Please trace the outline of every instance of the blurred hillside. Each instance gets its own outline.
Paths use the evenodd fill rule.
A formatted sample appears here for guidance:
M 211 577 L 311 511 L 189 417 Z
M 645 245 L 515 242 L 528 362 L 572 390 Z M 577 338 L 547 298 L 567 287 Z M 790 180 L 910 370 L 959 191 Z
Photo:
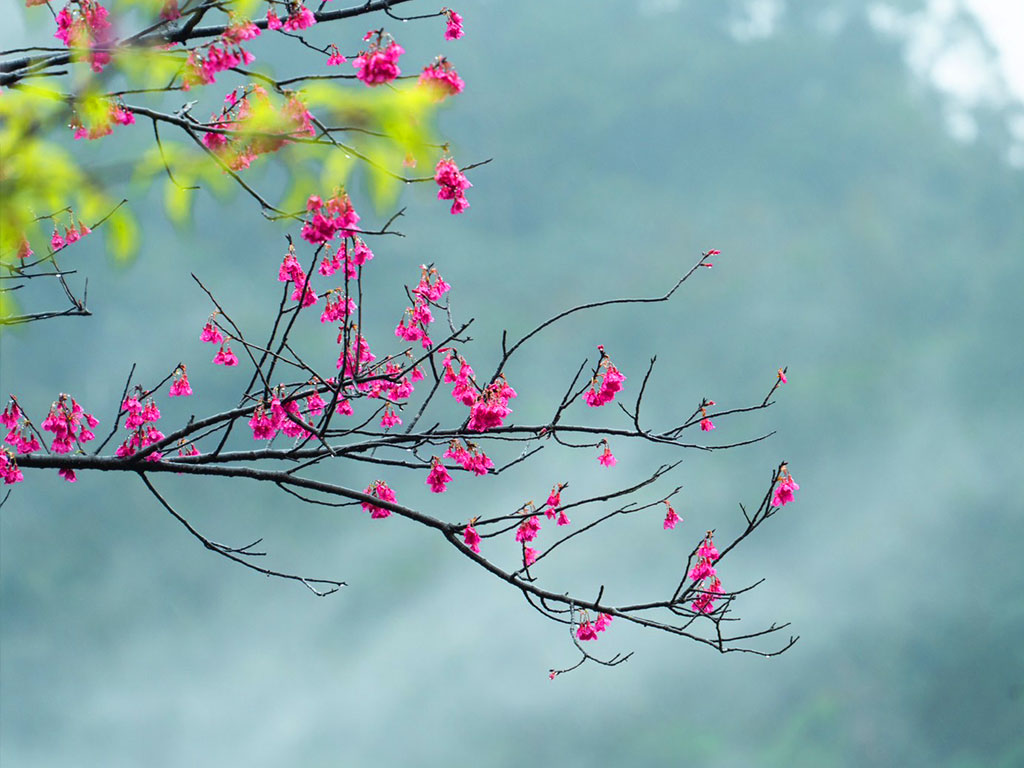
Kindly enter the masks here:
M 557 574 L 570 582 L 603 573 L 626 600 L 664 585 L 704 529 L 736 530 L 737 503 L 757 499 L 772 467 L 785 458 L 802 488 L 797 500 L 721 571 L 727 585 L 768 578 L 738 609 L 750 621 L 791 621 L 802 641 L 777 660 L 731 656 L 616 625 L 600 641 L 607 650 L 637 650 L 630 662 L 612 670 L 587 667 L 551 682 L 546 670 L 572 662 L 575 650 L 518 597 L 410 524 L 299 506 L 293 499 L 245 485 L 168 480 L 161 487 L 211 538 L 235 544 L 263 536 L 274 566 L 348 580 L 343 593 L 320 601 L 294 585 L 268 582 L 207 554 L 159 508 L 136 479 L 83 475 L 75 486 L 33 471 L 0 512 L 0 722 L 3 765 L 504 765 L 529 760 L 562 765 L 1009 766 L 1024 764 L 1024 623 L 1023 504 L 1024 172 L 1007 164 L 1003 115 L 981 111 L 974 143 L 948 134 L 941 96 L 908 72 L 898 42 L 875 31 L 854 2 L 803 5 L 779 18 L 771 34 L 736 40 L 737 4 L 645 2 L 548 5 L 481 2 L 465 8 L 467 36 L 446 48 L 468 87 L 442 118 L 460 163 L 495 157 L 471 176 L 470 211 L 452 218 L 426 185 L 406 192 L 405 239 L 381 241 L 367 280 L 380 295 L 370 326 L 387 335 L 405 304 L 397 284 L 416 279 L 419 263 L 434 261 L 452 285 L 456 315 L 476 318 L 474 368 L 487 370 L 504 327 L 520 331 L 573 302 L 662 292 L 708 247 L 724 253 L 670 304 L 587 315 L 554 328 L 511 369 L 517 419 L 530 420 L 599 342 L 613 355 L 634 395 L 649 356 L 659 354 L 646 417 L 655 425 L 689 413 L 703 395 L 730 406 L 760 399 L 783 364 L 791 379 L 768 414 L 720 421 L 715 436 L 723 440 L 778 428 L 769 442 L 720 455 L 687 455 L 675 478 L 684 485 L 681 528 L 664 534 L 655 519 L 628 520 Z M 156 189 L 135 205 L 146 233 L 142 256 L 127 268 L 110 265 L 98 248 L 81 256 L 96 317 L 32 325 L 0 337 L 0 393 L 16 392 L 39 411 L 60 391 L 71 391 L 105 420 L 133 361 L 146 381 L 185 359 L 196 392 L 227 401 L 241 378 L 208 365 L 196 334 L 211 309 L 188 275 L 193 270 L 229 305 L 236 320 L 264 328 L 283 237 L 242 196 L 225 201 L 205 195 L 188 232 L 171 228 Z M 424 505 L 514 507 L 551 485 L 552 455 L 495 484 L 466 482 Z M 437 53 L 441 24 L 392 23 L 412 65 Z M 578 490 L 611 482 L 591 456 L 570 456 L 556 467 Z M 664 457 L 621 445 L 616 473 L 634 477 Z M 400 498 L 416 498 L 421 478 L 396 478 Z M 283 183 L 279 169 L 254 170 L 262 184 Z M 355 42 L 365 30 L 347 25 L 329 34 Z M 343 467 L 342 478 L 366 485 L 365 468 Z M 174 403 L 164 419 L 187 419 L 190 404 Z M 114 148 L 95 143 L 98 163 L 115 162 Z

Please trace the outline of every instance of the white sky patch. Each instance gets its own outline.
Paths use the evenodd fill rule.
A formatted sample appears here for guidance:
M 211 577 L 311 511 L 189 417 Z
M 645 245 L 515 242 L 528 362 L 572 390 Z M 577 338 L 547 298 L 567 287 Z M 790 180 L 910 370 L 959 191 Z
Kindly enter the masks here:
M 913 72 L 935 86 L 946 96 L 945 117 L 948 130 L 953 137 L 964 142 L 974 141 L 980 132 L 973 111 L 979 108 L 994 108 L 1008 111 L 1007 128 L 1015 140 L 1006 157 L 1013 166 L 1024 167 L 1024 120 L 1016 119 L 1016 115 L 1024 115 L 1024 47 L 1018 43 L 1024 38 L 1024 2 L 1016 0 L 929 0 L 924 10 L 916 13 L 905 13 L 887 4 L 879 3 L 868 7 L 867 16 L 871 24 L 881 32 L 904 40 L 906 61 Z
M 966 0 L 967 7 L 981 23 L 989 39 L 998 51 L 1000 68 L 1008 86 L 1017 100 L 1024 103 L 1024 0 Z
M 748 0 L 741 15 L 730 22 L 729 31 L 734 38 L 744 42 L 769 37 L 775 32 L 785 9 L 783 0 Z

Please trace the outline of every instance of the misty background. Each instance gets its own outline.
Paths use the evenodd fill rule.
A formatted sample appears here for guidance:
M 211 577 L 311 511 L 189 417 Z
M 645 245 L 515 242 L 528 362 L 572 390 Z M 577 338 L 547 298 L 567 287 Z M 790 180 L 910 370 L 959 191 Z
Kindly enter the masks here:
M 528 761 L 565 765 L 1008 766 L 1024 764 L 1024 472 L 1024 349 L 1024 109 L 1000 74 L 983 26 L 953 3 L 641 1 L 575 4 L 475 2 L 464 6 L 466 37 L 444 44 L 441 20 L 410 23 L 364 18 L 315 31 L 349 51 L 369 26 L 385 25 L 406 49 L 407 72 L 443 50 L 468 84 L 440 118 L 459 163 L 495 158 L 471 174 L 470 211 L 453 218 L 428 184 L 407 189 L 401 238 L 375 240 L 365 327 L 386 339 L 407 302 L 400 288 L 431 260 L 451 284 L 456 318 L 476 318 L 467 354 L 478 372 L 493 367 L 502 328 L 521 334 L 560 309 L 587 300 L 662 293 L 709 247 L 724 252 L 667 304 L 581 315 L 544 333 L 508 371 L 520 423 L 542 420 L 579 364 L 600 342 L 627 376 L 625 399 L 634 398 L 649 357 L 659 355 L 644 418 L 657 427 L 687 416 L 704 395 L 727 407 L 759 402 L 784 364 L 791 379 L 768 412 L 720 420 L 712 437 L 724 442 L 778 429 L 768 442 L 723 453 L 687 452 L 666 485 L 684 484 L 677 508 L 686 522 L 664 533 L 657 510 L 611 525 L 551 569 L 548 587 L 592 593 L 604 582 L 612 603 L 660 597 L 705 529 L 740 530 L 739 502 L 756 505 L 777 462 L 786 459 L 802 490 L 719 569 L 726 590 L 765 576 L 766 583 L 735 605 L 744 627 L 789 620 L 801 641 L 778 659 L 729 654 L 616 622 L 598 642 L 600 652 L 636 651 L 614 670 L 590 665 L 550 682 L 547 671 L 576 661 L 564 629 L 543 620 L 517 593 L 459 556 L 435 534 L 402 520 L 371 521 L 363 511 L 314 508 L 252 484 L 157 477 L 156 485 L 210 538 L 237 546 L 263 536 L 267 566 L 348 581 L 341 593 L 319 600 L 298 585 L 264 579 L 207 552 L 158 506 L 137 478 L 82 473 L 73 487 L 49 472 L 30 471 L 0 512 L 0 761 L 7 765 L 506 765 Z M 59 391 L 71 392 L 108 427 L 131 363 L 147 383 L 184 359 L 196 396 L 188 403 L 160 401 L 166 426 L 230 400 L 249 374 L 211 366 L 197 335 L 212 307 L 188 275 L 194 270 L 243 326 L 263 330 L 276 305 L 284 229 L 263 221 L 249 198 L 202 195 L 192 225 L 184 232 L 166 222 L 160 189 L 132 197 L 143 228 L 142 254 L 130 265 L 113 265 L 97 240 L 65 259 L 88 276 L 91 318 L 48 320 L 0 336 L 0 387 L 42 414 Z M 392 475 L 399 498 L 451 519 L 511 510 L 567 479 L 578 495 L 638 478 L 669 455 L 626 443 L 612 444 L 620 464 L 602 470 L 594 452 L 547 453 L 497 480 L 456 477 L 448 494 L 428 499 L 419 476 Z M 100 165 L 149 142 L 142 123 L 82 149 Z M 363 487 L 379 473 L 343 464 L 332 479 Z M 285 183 L 281 172 L 263 161 L 251 174 L 264 189 Z M 25 35 L 43 41 L 49 27 L 28 25 Z

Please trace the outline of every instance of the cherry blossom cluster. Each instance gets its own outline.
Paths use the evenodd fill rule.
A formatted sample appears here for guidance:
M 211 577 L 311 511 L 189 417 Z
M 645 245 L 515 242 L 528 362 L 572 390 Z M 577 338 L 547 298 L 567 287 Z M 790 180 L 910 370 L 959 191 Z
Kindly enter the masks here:
M 70 225 L 64 227 L 64 231 L 62 235 L 55 221 L 54 228 L 50 241 L 51 250 L 55 252 L 77 241 L 83 237 L 92 233 L 91 229 L 80 220 L 75 225 L 73 216 L 69 214 Z M 24 238 L 18 252 L 18 256 L 23 259 L 29 257 L 33 252 Z
M 57 30 L 54 37 L 64 43 L 66 47 L 73 49 L 88 49 L 87 57 L 93 71 L 100 72 L 111 60 L 110 53 L 103 49 L 113 41 L 112 25 L 108 19 L 108 10 L 96 0 L 75 0 L 66 5 L 56 16 Z M 26 6 L 45 4 L 46 0 L 26 0 Z
M 289 14 L 283 22 L 274 11 L 272 7 L 268 8 L 267 15 L 268 29 L 273 30 L 297 31 L 311 27 L 316 23 L 315 14 L 300 2 L 289 2 Z
M 279 131 L 280 135 L 270 135 L 255 133 L 244 135 L 253 115 L 252 101 L 258 102 L 264 109 L 269 108 L 269 97 L 265 89 L 257 85 L 251 85 L 242 89 L 240 96 L 237 89 L 230 91 L 225 98 L 226 106 L 222 108 L 221 114 L 212 116 L 209 127 L 220 130 L 204 132 L 202 139 L 204 145 L 219 156 L 232 170 L 238 171 L 248 168 L 259 155 L 275 152 L 290 142 L 289 136 L 313 136 L 315 132 L 311 116 L 299 95 L 295 93 L 287 93 L 284 104 L 276 113 L 283 119 Z M 220 131 L 238 132 L 234 136 Z
M 220 330 L 215 324 L 214 318 L 212 315 L 201 331 L 200 336 L 201 341 L 220 345 L 219 349 L 212 361 L 213 363 L 229 367 L 238 366 L 238 358 L 231 349 L 229 340 L 224 337 Z
M 16 459 L 13 453 L 8 449 L 4 447 L 0 447 L 0 478 L 3 478 L 4 484 L 15 484 L 24 480 L 24 476 L 22 472 L 18 467 Z
M 783 464 L 779 473 L 778 483 L 774 491 L 771 504 L 777 507 L 781 507 L 793 501 L 794 499 L 794 492 L 800 487 L 795 481 L 789 471 L 787 465 Z
M 612 401 L 617 393 L 622 390 L 622 383 L 626 378 L 612 362 L 605 352 L 603 346 L 598 347 L 601 357 L 598 373 L 592 381 L 591 387 L 584 395 L 584 399 L 588 406 L 595 407 L 600 407 Z
M 32 426 L 27 417 L 21 410 L 16 400 L 12 397 L 8 405 L 0 415 L 0 423 L 9 430 L 4 441 L 13 446 L 16 452 L 22 454 L 28 454 L 40 449 L 40 443 L 33 431 Z
M 458 39 L 462 37 L 464 33 L 463 28 L 463 17 L 455 11 L 449 8 L 444 8 L 443 11 L 446 17 L 446 27 L 444 39 L 450 41 Z
M 598 633 L 605 631 L 607 627 L 611 622 L 613 618 L 610 614 L 604 613 L 600 613 L 595 621 L 591 622 L 586 611 L 581 611 L 581 619 L 576 631 L 576 636 L 578 640 L 587 641 L 598 639 Z
M 177 367 L 173 373 L 173 378 L 168 395 L 172 397 L 192 396 L 193 392 L 187 376 L 186 366 L 182 364 Z
M 698 561 L 689 572 L 688 576 L 692 581 L 697 583 L 697 588 L 700 592 L 691 607 L 696 612 L 706 614 L 712 613 L 714 609 L 714 603 L 723 590 L 715 568 L 713 564 L 719 557 L 719 553 L 713 542 L 713 531 L 708 531 L 703 542 L 697 550 Z
M 55 453 L 70 453 L 76 444 L 80 445 L 95 439 L 95 435 L 91 430 L 97 426 L 98 420 L 90 414 L 85 412 L 79 404 L 69 395 L 61 393 L 57 401 L 53 403 L 47 416 L 42 423 L 42 430 L 51 432 L 54 436 L 50 448 Z
M 429 473 L 425 482 L 433 493 L 441 493 L 446 490 L 447 484 L 451 482 L 452 477 L 438 457 L 433 457 L 431 463 L 431 468 Z
M 453 439 L 444 453 L 444 458 L 449 458 L 456 462 L 465 470 L 479 476 L 486 475 L 494 466 L 493 462 L 475 443 L 468 441 L 464 445 L 457 439 Z
M 326 404 L 315 390 L 305 396 L 305 411 L 309 421 L 304 420 L 299 398 L 284 399 L 283 390 L 274 393 L 269 402 L 259 403 L 248 422 L 255 440 L 272 440 L 279 432 L 289 437 L 297 439 L 310 436 L 314 417 L 318 417 L 324 412 Z
M 215 40 L 189 52 L 183 75 L 182 88 L 187 91 L 196 85 L 207 85 L 216 82 L 216 75 L 222 71 L 229 70 L 242 64 L 250 64 L 256 59 L 251 53 L 242 48 L 241 44 L 260 35 L 260 29 L 248 20 L 233 20 L 232 24 Z M 206 49 L 205 54 L 200 51 Z
M 556 484 L 553 488 L 546 501 L 546 507 L 544 511 L 548 519 L 557 519 L 557 526 L 569 525 L 570 521 L 565 512 L 561 507 L 561 491 L 565 488 L 565 484 Z
M 146 395 L 141 389 L 137 388 L 135 393 L 126 397 L 122 403 L 122 412 L 126 414 L 125 427 L 130 434 L 115 451 L 116 456 L 124 458 L 131 456 L 140 450 L 160 442 L 166 435 L 154 425 L 161 417 L 161 412 L 151 397 L 142 402 Z M 164 455 L 159 451 L 152 451 L 144 457 L 145 461 L 159 461 Z
M 464 212 L 470 206 L 463 191 L 473 186 L 451 158 L 442 158 L 436 166 L 434 178 L 439 187 L 437 198 L 441 200 L 452 200 L 451 211 L 452 215 Z
M 96 121 L 87 127 L 82 123 L 80 118 L 76 113 L 68 126 L 74 131 L 74 140 L 85 138 L 91 140 L 97 139 L 113 133 L 113 124 L 126 125 L 135 124 L 135 115 L 122 104 L 112 100 L 108 102 L 107 115 L 102 119 Z
M 396 503 L 396 497 L 393 490 L 383 481 L 376 481 L 366 488 L 364 492 L 369 495 L 388 502 Z M 391 510 L 371 504 L 365 501 L 360 504 L 364 510 L 370 512 L 371 519 L 379 519 L 388 517 L 392 514 Z
M 332 44 L 328 46 L 330 52 L 326 64 L 328 66 L 338 66 L 348 61 L 345 56 L 341 54 L 336 44 Z
M 358 56 L 352 62 L 356 70 L 356 77 L 368 86 L 377 86 L 391 82 L 401 74 L 397 59 L 406 51 L 390 36 L 382 29 L 368 31 L 363 38 L 364 42 L 370 42 L 369 50 L 360 52 Z
M 441 101 L 448 97 L 461 93 L 464 89 L 465 83 L 455 70 L 450 62 L 444 56 L 438 56 L 432 64 L 424 68 L 418 81 L 421 86 L 429 88 L 434 92 L 436 101 Z
M 340 232 L 343 238 L 355 237 L 355 229 L 360 219 L 347 192 L 339 186 L 325 203 L 319 195 L 311 195 L 307 201 L 307 212 L 313 215 L 302 227 L 301 237 L 313 245 L 329 242 Z M 363 253 L 355 253 L 351 255 L 353 264 L 360 265 L 371 259 L 372 254 L 367 247 Z
M 511 412 L 507 401 L 517 396 L 515 391 L 507 382 L 503 373 L 481 390 L 476 383 L 473 369 L 463 357 L 458 356 L 459 372 L 455 372 L 452 360 L 455 355 L 454 350 L 447 350 L 447 354 L 442 363 L 444 370 L 444 382 L 454 384 L 451 396 L 471 409 L 468 429 L 479 432 L 501 426 Z

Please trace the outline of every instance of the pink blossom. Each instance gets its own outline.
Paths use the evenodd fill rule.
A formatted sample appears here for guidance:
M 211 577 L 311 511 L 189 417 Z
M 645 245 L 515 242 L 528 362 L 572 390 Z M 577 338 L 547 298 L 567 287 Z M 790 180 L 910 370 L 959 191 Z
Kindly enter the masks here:
M 597 638 L 597 632 L 593 624 L 588 620 L 580 624 L 577 629 L 576 635 L 579 640 L 583 641 L 596 640 Z
M 458 94 L 463 91 L 465 84 L 446 57 L 439 57 L 433 64 L 423 69 L 418 81 L 421 86 L 433 89 L 435 99 L 440 102 L 449 96 Z
M 204 342 L 215 343 L 220 343 L 224 341 L 224 337 L 216 327 L 214 326 L 212 321 L 208 321 L 202 330 L 200 340 Z
M 260 28 L 250 21 L 246 20 L 240 21 L 232 19 L 232 23 L 221 36 L 225 43 L 237 44 L 256 37 L 261 34 Z
M 189 396 L 194 394 L 188 380 L 184 367 L 178 369 L 176 377 L 172 383 L 168 394 L 170 397 Z
M 268 8 L 267 14 L 268 30 L 278 30 L 282 28 L 282 23 L 280 19 L 276 14 L 272 8 Z
M 292 12 L 283 24 L 283 29 L 287 31 L 295 31 L 305 29 L 312 26 L 316 23 L 315 14 L 303 5 L 298 5 Z
M 706 417 L 701 420 L 700 425 L 701 430 L 707 432 L 715 429 L 715 425 L 714 425 L 709 418 Z
M 73 483 L 77 480 L 74 470 L 67 468 L 62 468 L 58 470 L 58 475 L 63 478 L 67 481 Z
M 28 258 L 33 255 L 34 252 L 31 247 L 27 239 L 23 237 L 17 251 L 17 257 L 23 260 Z
M 463 530 L 464 539 L 464 543 L 475 553 L 479 554 L 481 538 L 471 523 Z
M 666 530 L 674 529 L 681 519 L 671 505 L 666 501 L 667 510 L 663 525 L 663 529 Z
M 518 526 L 514 539 L 518 542 L 529 542 L 534 540 L 538 534 L 541 526 L 538 515 L 531 515 Z
M 383 481 L 376 481 L 363 492 L 386 502 L 396 502 L 396 497 L 392 489 Z M 392 510 L 377 506 L 369 502 L 364 501 L 360 504 L 364 510 L 369 511 L 372 519 L 379 519 L 388 517 L 392 514 Z
M 776 488 L 772 500 L 772 505 L 779 507 L 794 501 L 794 493 L 800 487 L 791 476 L 786 469 L 783 469 L 784 474 L 780 479 L 779 485 Z
M 430 471 L 427 476 L 426 483 L 430 488 L 433 493 L 441 493 L 446 490 L 446 486 L 452 479 L 447 470 L 438 458 L 435 457 L 432 462 L 432 466 Z
M 65 246 L 65 242 L 55 225 L 50 243 L 52 252 L 59 250 Z
M 228 367 L 237 366 L 239 361 L 237 357 L 232 351 L 228 342 L 226 340 L 220 347 L 213 360 L 213 363 L 223 365 Z
M 564 510 L 559 510 L 557 519 L 556 523 L 558 526 L 562 526 L 570 524 L 570 520 L 565 513 Z
M 13 455 L 6 449 L 0 447 L 0 475 L 4 480 L 4 484 L 12 484 L 22 482 L 24 478 L 22 471 L 18 468 L 17 463 Z
M 421 280 L 412 290 L 413 294 L 427 301 L 435 302 L 439 301 L 443 294 L 450 290 L 450 285 L 444 281 L 436 269 L 421 265 Z
M 472 185 L 451 158 L 442 158 L 436 166 L 434 179 L 439 186 L 437 197 L 441 200 L 452 200 L 451 213 L 456 214 L 464 212 L 469 206 L 463 191 Z
M 329 47 L 331 51 L 326 62 L 327 66 L 337 66 L 347 62 L 345 56 L 341 54 L 337 46 L 333 44 Z
M 547 509 L 545 509 L 545 513 L 549 519 L 553 519 L 555 516 L 561 503 L 560 492 L 563 486 L 559 485 L 555 485 L 546 501 Z
M 523 552 L 524 566 L 530 566 L 536 562 L 538 555 L 538 551 L 531 547 L 523 545 Z
M 610 447 L 605 440 L 605 445 L 603 453 L 598 457 L 598 461 L 602 466 L 611 467 L 617 463 L 617 460 L 610 450 Z
M 613 616 L 606 613 L 600 613 L 594 624 L 594 628 L 596 632 L 601 632 L 606 630 L 608 625 L 612 622 Z
M 584 395 L 584 399 L 588 406 L 599 407 L 611 402 L 617 393 L 622 390 L 622 383 L 626 378 L 617 368 L 604 353 L 601 348 L 602 358 L 598 375 L 594 380 L 591 387 Z
M 780 368 L 778 371 L 778 381 L 783 384 L 786 384 L 788 380 L 787 379 L 786 374 L 784 369 Z
M 447 22 L 444 37 L 445 40 L 450 41 L 458 39 L 463 36 L 463 17 L 452 9 L 445 8 L 444 12 L 447 18 Z
M 388 36 L 389 43 L 383 47 L 384 34 L 376 33 L 377 39 L 371 43 L 369 51 L 361 52 L 352 62 L 357 71 L 357 78 L 369 86 L 376 86 L 391 82 L 400 75 L 401 71 L 397 63 L 399 57 L 406 51 L 392 39 Z M 366 33 L 372 37 L 374 33 Z
M 10 429 L 14 428 L 22 414 L 19 406 L 15 402 L 11 401 L 0 414 L 0 423 Z
M 387 405 L 382 416 L 380 423 L 383 428 L 389 428 L 393 426 L 400 425 L 403 421 L 391 407 L 390 405 Z
M 508 384 L 502 374 L 496 380 L 486 387 L 472 403 L 470 418 L 467 426 L 469 430 L 482 432 L 494 428 L 502 426 L 505 418 L 513 411 L 507 406 L 509 399 L 516 397 L 516 392 Z M 468 367 L 464 365 L 463 370 Z

